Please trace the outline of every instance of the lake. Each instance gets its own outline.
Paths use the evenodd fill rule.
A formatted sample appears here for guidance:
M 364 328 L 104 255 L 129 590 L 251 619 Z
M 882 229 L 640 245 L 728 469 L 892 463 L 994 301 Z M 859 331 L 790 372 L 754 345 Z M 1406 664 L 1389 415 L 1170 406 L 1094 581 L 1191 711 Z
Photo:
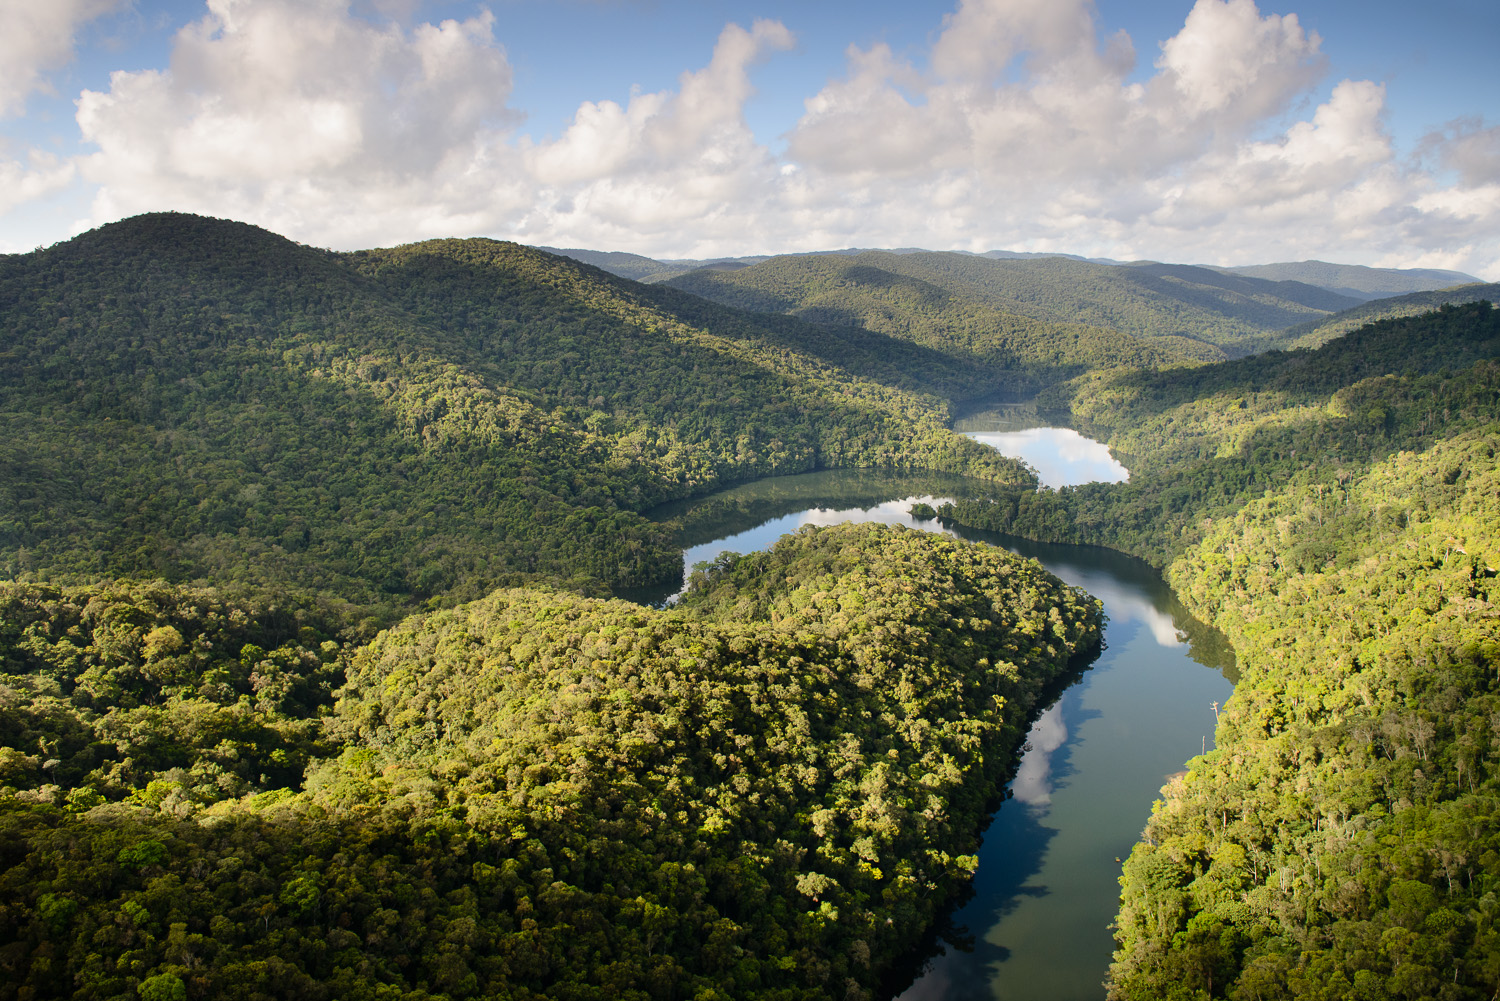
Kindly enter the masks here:
M 1052 573 L 1102 599 L 1108 620 L 1100 657 L 1034 723 L 1016 776 L 985 835 L 971 895 L 904 967 L 910 971 L 890 991 L 904 1001 L 993 998 L 1011 1001 L 1100 1001 L 1113 945 L 1109 926 L 1118 905 L 1120 863 L 1139 836 L 1160 787 L 1191 758 L 1212 746 L 1215 711 L 1232 693 L 1232 658 L 1221 635 L 1190 617 L 1157 573 L 1142 562 L 1102 548 L 1047 545 L 915 519 L 907 510 L 918 500 L 936 506 L 977 484 L 955 478 L 890 475 L 864 470 L 838 470 L 758 481 L 652 513 L 680 520 L 687 568 L 725 552 L 759 551 L 804 525 L 873 520 L 955 535 L 1036 558 Z M 1048 456 L 1022 456 L 1058 486 L 1092 474 L 1097 452 L 1087 465 Z M 680 586 L 628 595 L 646 602 L 668 601 Z M 1054 454 L 1075 446 L 1068 435 L 1052 436 Z

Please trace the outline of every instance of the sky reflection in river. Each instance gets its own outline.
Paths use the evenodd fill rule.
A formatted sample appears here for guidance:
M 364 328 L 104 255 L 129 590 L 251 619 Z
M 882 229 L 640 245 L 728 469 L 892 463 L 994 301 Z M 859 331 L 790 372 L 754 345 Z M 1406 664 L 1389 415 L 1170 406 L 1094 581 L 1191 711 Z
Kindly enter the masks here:
M 1103 652 L 1081 679 L 1035 720 L 1007 802 L 985 833 L 971 899 L 949 915 L 950 929 L 936 955 L 915 942 L 907 984 L 889 984 L 906 1001 L 1100 1001 L 1113 943 L 1108 926 L 1118 900 L 1120 861 L 1138 836 L 1160 785 L 1190 758 L 1211 746 L 1215 703 L 1222 705 L 1232 691 L 1229 679 L 1207 663 L 1232 673 L 1232 661 L 1218 662 L 1222 638 L 1190 619 L 1160 577 L 1143 564 L 1102 548 L 1038 544 L 911 517 L 909 508 L 919 500 L 938 508 L 956 484 L 880 477 L 868 471 L 831 471 L 741 485 L 698 503 L 716 503 L 730 513 L 695 522 L 686 505 L 666 514 L 695 526 L 683 555 L 688 566 L 728 551 L 758 551 L 804 526 L 876 521 L 949 534 L 1004 547 L 1041 561 L 1048 571 L 1102 599 L 1108 619 Z
M 780 538 L 807 525 L 829 526 L 852 522 L 875 522 L 892 525 L 901 525 L 949 535 L 955 534 L 935 520 L 917 520 L 908 511 L 916 502 L 925 502 L 934 508 L 952 499 L 925 495 L 892 500 L 869 507 L 829 508 L 817 507 L 770 520 L 752 529 L 684 549 L 684 585 L 695 564 L 715 561 L 723 552 L 748 553 L 768 549 Z
M 1043 427 L 1010 432 L 968 432 L 968 436 L 1008 456 L 1021 459 L 1036 469 L 1042 486 L 1054 488 L 1091 482 L 1122 482 L 1128 480 L 1129 471 L 1112 456 L 1107 446 L 1084 436 L 1070 428 Z
M 1033 723 L 1027 741 L 1028 748 L 1012 782 L 1011 789 L 1015 800 L 1039 811 L 1050 805 L 1053 788 L 1051 755 L 1068 740 L 1068 728 L 1063 718 L 1060 704 L 1054 704 Z

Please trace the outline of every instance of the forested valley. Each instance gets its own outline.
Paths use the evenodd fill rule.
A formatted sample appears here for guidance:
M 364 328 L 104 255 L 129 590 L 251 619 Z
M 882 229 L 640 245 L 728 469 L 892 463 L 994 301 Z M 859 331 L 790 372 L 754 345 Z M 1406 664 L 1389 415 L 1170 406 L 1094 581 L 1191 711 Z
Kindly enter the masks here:
M 1500 550 L 1500 312 L 1480 301 L 1408 319 L 1385 320 L 1312 351 L 1276 352 L 1184 373 L 1095 373 L 1054 391 L 1081 421 L 1133 459 L 1131 483 L 1047 492 L 1007 491 L 949 506 L 942 513 L 955 521 L 1047 539 L 1092 542 L 1137 553 L 1158 564 L 1194 614 L 1224 630 L 1235 649 L 1240 680 L 1219 721 L 1216 747 L 1168 785 L 1124 870 L 1111 998 L 1194 998 L 1489 998 L 1500 988 L 1500 931 L 1495 924 L 1500 878 L 1500 613 L 1496 583 Z
M 1490 998 L 1500 986 L 1499 704 L 1493 583 L 1500 560 L 1500 316 L 1485 300 L 1310 335 L 1354 302 L 1321 289 L 1164 265 L 1111 270 L 1058 259 L 1026 264 L 923 254 L 781 259 L 644 286 L 568 259 L 493 240 L 444 240 L 348 254 L 308 248 L 246 225 L 163 213 L 132 218 L 0 266 L 0 998 L 868 998 L 972 873 L 980 835 L 1034 715 L 1099 647 L 1099 603 L 1004 550 L 872 525 L 802 530 L 769 551 L 700 568 L 680 602 L 657 610 L 611 596 L 680 575 L 679 524 L 645 512 L 746 479 L 844 466 L 929 475 L 954 486 L 949 522 L 1136 553 L 1162 568 L 1186 604 L 1233 642 L 1242 676 L 1211 751 L 1168 786 L 1124 872 L 1112 997 Z M 1032 471 L 951 430 L 955 415 L 1027 397 L 1111 445 L 1133 471 L 1129 483 L 1039 491 Z
M 979 834 L 1041 700 L 1099 647 L 1100 607 L 1029 562 L 983 546 L 871 527 L 808 531 L 766 555 L 712 568 L 674 608 L 657 610 L 610 598 L 612 590 L 679 576 L 680 550 L 643 510 L 736 480 L 841 465 L 960 474 L 994 484 L 1035 482 L 1026 468 L 950 430 L 949 402 L 990 393 L 1009 371 L 871 332 L 737 311 L 510 244 L 469 239 L 342 255 L 306 247 L 242 224 L 170 214 L 130 219 L 43 251 L 0 259 L 0 567 L 0 883 L 0 998 L 866 997 L 971 873 Z

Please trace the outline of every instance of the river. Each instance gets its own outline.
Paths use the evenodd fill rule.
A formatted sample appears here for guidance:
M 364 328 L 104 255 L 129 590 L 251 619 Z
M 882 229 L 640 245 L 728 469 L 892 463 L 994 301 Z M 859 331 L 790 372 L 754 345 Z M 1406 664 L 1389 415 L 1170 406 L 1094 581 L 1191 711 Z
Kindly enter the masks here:
M 1037 558 L 1050 572 L 1102 599 L 1108 620 L 1103 652 L 1086 672 L 1034 721 L 1017 774 L 985 835 L 972 892 L 907 966 L 913 972 L 892 987 L 902 1000 L 1100 1001 L 1112 950 L 1110 924 L 1118 904 L 1120 864 L 1141 832 L 1160 787 L 1192 757 L 1211 747 L 1217 710 L 1232 692 L 1233 663 L 1221 635 L 1191 618 L 1156 572 L 1144 563 L 1102 548 L 1044 545 L 914 518 L 908 508 L 920 501 L 935 506 L 975 485 L 955 478 L 898 476 L 851 469 L 758 481 L 653 513 L 681 521 L 686 567 L 723 553 L 759 551 L 806 524 L 876 521 L 956 535 Z M 1028 437 L 1028 448 L 1043 440 L 1041 451 L 1023 455 L 1052 484 L 1088 478 L 1123 479 L 1125 469 L 1104 467 L 1096 450 L 1078 465 L 1056 453 L 1091 451 L 1069 434 Z M 669 600 L 676 587 L 629 595 L 649 603 Z M 1009 454 L 1020 454 L 1016 442 L 991 440 Z

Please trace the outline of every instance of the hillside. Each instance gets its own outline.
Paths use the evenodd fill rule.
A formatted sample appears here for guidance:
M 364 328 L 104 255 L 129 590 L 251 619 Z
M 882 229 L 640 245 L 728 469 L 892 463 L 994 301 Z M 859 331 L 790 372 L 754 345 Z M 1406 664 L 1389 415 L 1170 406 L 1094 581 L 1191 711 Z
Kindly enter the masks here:
M 1217 269 L 1248 277 L 1279 281 L 1295 281 L 1317 286 L 1326 290 L 1357 299 L 1377 299 L 1417 292 L 1449 288 L 1459 285 L 1482 283 L 1481 279 L 1461 272 L 1432 269 L 1393 269 L 1310 261 L 1242 266 Z
M 1185 266 L 1150 264 L 1112 266 L 1058 257 L 999 260 L 953 253 L 869 254 L 849 258 L 785 257 L 730 273 L 696 272 L 668 280 L 668 284 L 723 303 L 769 312 L 782 312 L 819 322 L 857 323 L 901 337 L 938 336 L 949 325 L 969 326 L 981 334 L 1035 340 L 1044 352 L 1057 324 L 1065 324 L 1088 342 L 1077 350 L 1081 360 L 1095 352 L 1121 354 L 1120 333 L 1184 357 L 1209 360 L 1251 353 L 1279 343 L 1280 329 L 1352 306 L 1356 301 L 1296 282 L 1269 282 Z
M 1500 284 L 1470 284 L 1433 291 L 1425 291 L 1378 299 L 1342 311 L 1324 319 L 1289 328 L 1285 333 L 1288 347 L 1314 348 L 1375 321 L 1391 318 L 1420 315 L 1444 305 L 1456 305 L 1481 301 L 1500 302 Z
M 401 607 L 440 595 L 480 595 L 497 584 L 541 576 L 592 588 L 668 579 L 680 572 L 676 550 L 637 511 L 735 479 L 839 465 L 908 466 L 1003 477 L 1022 477 L 1019 466 L 947 430 L 944 401 L 930 392 L 957 364 L 865 332 L 843 342 L 791 320 L 767 324 L 669 290 L 652 290 L 562 258 L 494 241 L 442 241 L 384 252 L 331 255 L 240 224 L 170 214 L 138 217 L 39 252 L 0 260 L 0 569 L 72 579 L 145 574 L 177 581 L 234 582 L 331 594 L 364 607 Z
M 986 302 L 982 291 L 919 265 L 927 254 L 898 255 L 876 253 L 853 256 L 813 255 L 776 259 L 734 272 L 699 271 L 667 281 L 669 285 L 715 301 L 759 312 L 788 314 L 813 323 L 843 326 L 852 325 L 981 362 L 1024 367 L 1040 372 L 1032 387 L 1056 381 L 1062 370 L 1075 373 L 1093 367 L 1173 365 L 1222 356 L 1214 347 L 1182 338 L 1164 338 L 1152 343 L 1114 330 L 1046 317 L 1039 318 L 1000 310 Z M 981 269 L 992 263 L 974 257 Z
M 1500 598 L 1494 583 L 1500 560 L 1500 312 L 1483 301 L 1371 325 L 1314 351 L 1279 352 L 1174 374 L 1097 373 L 1071 386 L 1075 412 L 1133 462 L 1130 483 L 1044 491 L 1008 491 L 943 509 L 949 520 L 1043 539 L 1088 542 L 1139 553 L 1158 563 L 1193 614 L 1223 629 L 1234 649 L 1241 680 L 1219 716 L 1215 747 L 1168 784 L 1124 870 L 1109 997 L 1123 1001 L 1226 998 L 1491 998 L 1500 987 L 1500 934 L 1492 907 L 1500 880 L 1500 776 L 1492 724 L 1500 705 Z
M 961 474 L 997 483 L 1034 483 L 1025 467 L 949 430 L 946 393 L 993 391 L 995 378 L 1032 378 L 873 332 L 742 312 L 509 243 L 453 239 L 342 255 L 301 246 L 249 225 L 164 213 L 115 224 L 46 250 L 0 261 L 0 727 L 0 997 L 343 998 L 868 998 L 885 972 L 970 878 L 982 825 L 1044 700 L 1099 646 L 1100 606 L 1024 559 L 954 540 L 869 525 L 804 532 L 751 559 L 720 562 L 667 611 L 604 598 L 611 589 L 678 577 L 681 550 L 639 511 L 734 480 L 841 465 Z
M 264 999 L 625 998 L 864 999 L 972 872 L 984 820 L 1050 687 L 1099 645 L 1099 605 L 1011 553 L 917 532 L 866 525 L 803 531 L 767 552 L 699 576 L 680 607 L 661 611 L 539 588 L 497 590 L 482 600 L 406 620 L 366 645 L 340 648 L 315 617 L 301 623 L 262 602 L 161 586 L 78 588 L 0 584 L 4 794 L 0 794 L 0 958 L 7 997 Z

